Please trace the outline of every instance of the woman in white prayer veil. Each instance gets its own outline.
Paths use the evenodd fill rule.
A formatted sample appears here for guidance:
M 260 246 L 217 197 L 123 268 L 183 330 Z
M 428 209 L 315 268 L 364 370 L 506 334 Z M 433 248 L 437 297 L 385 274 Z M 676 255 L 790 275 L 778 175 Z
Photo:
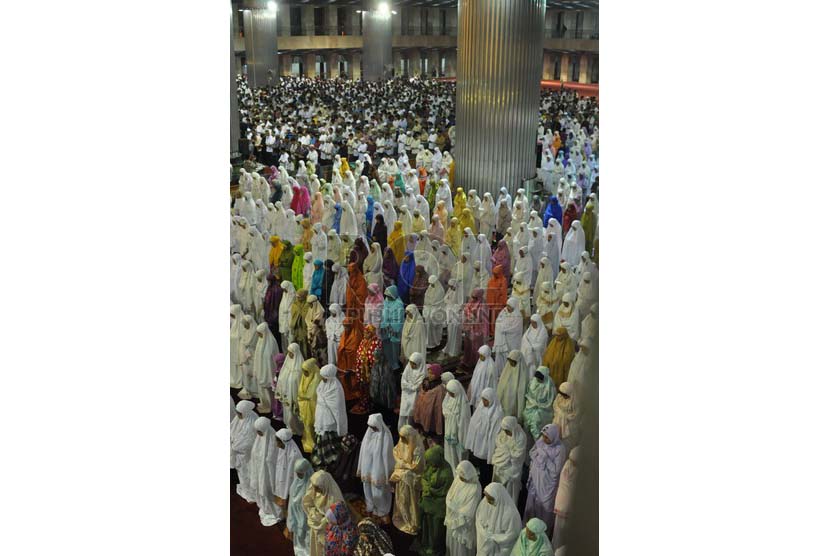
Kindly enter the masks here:
M 376 413 L 369 416 L 367 429 L 361 443 L 357 468 L 357 474 L 362 482 L 367 514 L 380 518 L 387 517 L 391 509 L 392 495 L 389 479 L 394 470 L 395 462 L 393 455 L 394 442 L 390 430 L 385 424 L 381 413 Z
M 496 447 L 496 436 L 499 431 L 499 426 L 504 415 L 499 399 L 496 395 L 496 391 L 492 388 L 485 388 L 470 420 L 470 425 L 467 429 L 467 440 L 464 445 L 476 458 L 492 463 L 493 459 L 493 451 Z
M 230 466 L 237 470 L 239 481 L 236 490 L 239 495 L 248 502 L 254 502 L 255 500 L 250 488 L 250 474 L 249 466 L 252 447 L 257 436 L 254 427 L 254 423 L 257 417 L 254 411 L 255 404 L 247 400 L 243 400 L 236 404 L 235 413 L 236 415 L 230 426 L 230 445 L 231 449 L 230 460 Z
M 265 293 L 268 287 L 268 283 L 266 279 L 266 270 L 257 270 L 254 276 L 254 303 L 255 313 L 254 313 L 258 320 L 263 320 L 263 310 Z
M 258 215 L 254 199 L 251 192 L 244 192 L 240 206 L 240 215 L 245 218 L 250 225 L 255 226 L 258 222 Z
M 427 330 L 427 348 L 434 348 L 440 345 L 443 333 L 443 329 L 446 323 L 446 312 L 444 306 L 444 300 L 445 292 L 436 275 L 432 274 L 428 280 L 429 285 L 424 296 L 424 307 L 423 314 Z
M 525 365 L 529 368 L 536 368 L 541 365 L 543 356 L 548 344 L 548 332 L 539 314 L 532 315 L 530 325 L 525 332 L 521 341 L 521 351 Z
M 363 273 L 367 285 L 376 284 L 379 286 L 383 286 L 382 264 L 383 260 L 379 242 L 373 242 L 370 247 L 370 251 L 363 264 Z
M 415 403 L 419 392 L 426 376 L 426 359 L 423 352 L 415 352 L 409 358 L 403 370 L 401 378 L 401 390 L 399 414 L 398 429 L 411 422 L 411 417 L 414 411 Z
M 355 204 L 355 208 L 354 212 L 356 216 L 356 220 L 360 236 L 366 236 L 366 222 L 365 215 L 368 209 L 368 202 L 364 193 L 360 192 L 359 191 L 357 200 Z
M 254 395 L 258 393 L 258 388 L 255 377 L 253 373 L 253 360 L 258 337 L 256 333 L 256 324 L 250 315 L 243 315 L 239 332 L 240 337 L 238 346 L 237 361 L 242 379 L 243 388 L 238 395 L 241 399 L 249 400 Z
M 431 162 L 432 164 L 432 171 L 439 172 L 442 167 L 443 163 L 443 157 L 440 149 L 437 147 L 435 147 Z
M 425 354 L 427 345 L 426 330 L 426 326 L 423 317 L 415 304 L 409 304 L 405 310 L 405 319 L 401 335 L 401 355 L 408 360 L 415 353 Z
M 474 269 L 471 262 L 471 256 L 469 252 L 463 252 L 455 267 L 452 276 L 456 281 L 460 289 L 462 289 L 465 302 L 469 297 L 473 289 L 473 277 Z
M 294 556 L 309 556 L 309 533 L 308 520 L 302 502 L 310 483 L 310 479 L 313 472 L 311 464 L 306 459 L 300 459 L 295 462 L 294 469 L 294 477 L 290 484 L 289 503 L 287 513 L 285 536 L 293 543 Z
M 429 276 L 433 272 L 429 272 L 430 268 L 431 250 L 431 241 L 428 232 L 423 231 L 417 234 L 417 240 L 414 252 L 416 266 L 419 265 L 423 266 L 427 272 Z
M 508 355 L 506 363 L 500 374 L 497 387 L 497 395 L 505 415 L 511 415 L 521 420 L 525 402 L 525 396 L 527 388 L 528 374 L 524 367 L 522 353 L 518 350 L 514 349 Z
M 327 235 L 322 229 L 322 223 L 318 222 L 313 225 L 313 234 L 311 240 L 311 247 L 312 261 L 317 259 L 324 261 L 327 254 Z
M 446 384 L 446 394 L 442 402 L 444 442 L 443 446 L 445 459 L 453 469 L 465 458 L 465 442 L 471 416 L 470 405 L 462 384 L 453 378 Z
M 447 340 L 442 352 L 449 357 L 455 357 L 461 354 L 461 349 L 462 337 L 461 330 L 462 312 L 465 301 L 463 297 L 463 292 L 455 279 L 449 279 L 447 288 L 444 299 L 444 306 L 447 318 Z
M 325 556 L 326 536 L 326 530 L 329 523 L 326 513 L 333 505 L 344 501 L 341 490 L 330 473 L 320 470 L 311 475 L 310 484 L 303 498 L 303 508 L 307 516 L 310 536 L 309 549 L 309 556 Z
M 311 288 L 311 282 L 314 270 L 313 260 L 313 256 L 311 252 L 306 252 L 303 257 L 304 261 L 303 272 L 303 289 L 310 290 Z
M 492 274 L 492 252 L 488 236 L 482 233 L 477 236 L 477 243 L 474 255 L 474 260 L 481 261 L 482 267 L 488 274 Z
M 238 364 L 238 354 L 237 349 L 240 335 L 239 331 L 241 327 L 242 309 L 241 305 L 235 304 L 230 306 L 231 325 L 230 330 L 230 388 L 242 388 L 242 379 Z
M 531 314 L 531 291 L 528 278 L 530 274 L 522 273 L 517 273 L 512 278 L 512 297 L 515 297 L 519 303 L 519 308 L 523 318 L 529 318 Z
M 296 462 L 303 459 L 301 451 L 292 438 L 292 431 L 286 428 L 283 428 L 276 432 L 276 458 L 274 492 L 277 507 L 281 510 L 281 515 L 277 517 L 281 519 L 286 517 L 288 504 L 289 490 L 294 477 L 294 467 Z
M 404 202 L 407 207 L 411 212 L 415 210 L 416 204 L 416 200 L 413 187 L 405 187 Z
M 274 234 L 285 240 L 291 240 L 284 234 L 288 231 L 287 228 L 288 220 L 285 208 L 281 201 L 278 201 L 274 204 L 275 208 L 275 214 L 273 218 L 274 222 Z M 293 223 L 289 223 L 291 224 L 293 227 Z
M 496 207 L 493 201 L 492 196 L 488 191 L 485 194 L 479 210 L 479 230 L 482 235 L 484 235 L 488 243 L 492 240 L 492 235 L 495 230 L 497 217 Z
M 439 201 L 444 201 L 445 205 L 444 205 L 448 215 L 453 215 L 453 203 L 452 194 L 448 180 L 446 178 L 442 178 L 439 183 L 439 187 L 435 195 L 435 200 L 436 206 Z
M 468 461 L 464 460 L 458 463 L 453 469 L 455 478 L 447 494 L 446 501 L 446 513 L 444 523 L 446 527 L 446 544 L 448 556 L 476 556 L 476 512 L 482 496 L 482 488 L 479 482 L 477 469 Z
M 340 238 L 335 230 L 329 230 L 327 236 L 326 254 L 321 260 L 329 259 L 335 262 L 339 260 L 340 253 L 342 249 L 342 243 Z
M 346 292 L 348 281 L 348 271 L 343 266 L 336 262 L 332 267 L 334 274 L 334 279 L 330 294 L 330 302 L 339 304 L 341 307 L 345 304 L 346 296 Z
M 554 301 L 554 310 L 557 310 L 565 294 L 574 292 L 577 286 L 577 284 L 575 276 L 571 269 L 570 263 L 565 262 L 561 262 L 559 266 L 559 272 L 554 283 L 554 293 L 553 297 Z
M 342 215 L 340 225 L 340 234 L 347 235 L 354 237 L 358 236 L 359 232 L 356 218 L 353 207 L 349 202 L 346 202 L 341 205 L 342 211 Z
M 282 345 L 286 346 L 293 342 L 293 336 L 290 324 L 291 308 L 296 296 L 296 292 L 292 282 L 286 280 L 281 282 L 281 288 L 283 292 L 279 307 L 279 320 L 278 325 L 279 331 L 282 336 Z
M 597 300 L 595 282 L 593 273 L 589 271 L 582 272 L 582 274 L 576 294 L 576 307 L 580 315 L 588 315 L 590 308 Z
M 231 257 L 230 284 L 230 295 L 231 301 L 241 304 L 241 294 L 238 288 L 240 273 L 241 275 L 242 256 L 238 253 L 234 253 Z
M 500 431 L 497 436 L 493 457 L 493 480 L 503 485 L 511 496 L 514 503 L 518 503 L 519 494 L 522 488 L 522 474 L 527 452 L 527 440 L 526 435 L 515 416 L 506 416 L 502 419 Z
M 258 338 L 255 350 L 253 364 L 253 373 L 256 379 L 260 404 L 257 408 L 257 412 L 270 414 L 272 410 L 272 397 L 271 390 L 273 375 L 273 356 L 277 351 L 277 343 L 270 330 L 267 323 L 263 322 L 257 326 L 256 333 Z
M 418 194 L 420 195 L 416 195 L 416 203 L 415 207 L 420 213 L 427 221 L 431 220 L 430 213 L 430 207 L 428 202 L 423 195 Z M 416 177 L 415 184 L 415 190 L 418 190 L 419 186 Z
M 344 331 L 344 321 L 345 317 L 339 304 L 334 303 L 329 306 L 330 315 L 326 320 L 325 325 L 327 341 L 327 361 L 332 364 L 337 364 L 337 353 L 340 341 Z
M 515 275 L 521 273 L 525 273 L 529 278 L 532 274 L 533 268 L 533 262 L 528 253 L 528 247 L 522 246 L 517 249 L 516 254 L 515 262 L 512 275 Z
M 513 204 L 512 198 L 508 191 L 506 187 L 502 187 L 500 190 L 498 199 L 497 200 L 496 205 L 503 200 L 505 200 L 507 206 L 512 208 Z
M 598 266 L 590 259 L 590 255 L 588 251 L 583 251 L 580 257 L 580 261 L 574 272 L 578 281 L 584 272 L 590 272 L 595 279 L 598 277 Z M 596 294 L 597 287 L 596 280 L 594 280 L 594 289 Z
M 348 424 L 343 387 L 337 379 L 337 368 L 332 364 L 327 364 L 320 371 L 321 379 L 316 391 L 317 397 L 317 402 L 315 410 L 315 432 L 318 438 L 315 444 L 319 446 L 319 440 L 325 433 L 330 432 L 341 438 L 346 435 Z
M 473 234 L 471 228 L 467 227 L 463 230 L 461 245 L 461 252 L 470 254 L 471 261 L 476 260 L 474 256 L 476 250 L 477 244 L 476 238 Z
M 550 258 L 547 256 L 543 256 L 539 262 L 537 278 L 533 290 L 533 306 L 537 308 L 539 297 L 542 291 L 542 285 L 546 282 L 553 284 L 555 278 L 553 268 L 554 268 Z
M 532 275 L 531 284 L 535 284 L 536 278 L 538 271 L 540 261 L 544 253 L 544 240 L 541 229 L 541 228 L 532 227 L 529 232 L 528 249 L 528 254 L 532 262 Z
M 354 188 L 356 182 L 353 174 L 351 170 L 347 170 L 346 175 L 343 180 L 343 184 L 345 187 Z
M 254 302 L 254 296 L 255 292 L 254 281 L 255 281 L 253 264 L 248 260 L 243 260 L 241 264 L 241 271 L 237 288 L 240 301 L 244 311 L 249 314 L 254 314 L 255 309 Z
M 276 505 L 274 489 L 276 478 L 276 441 L 275 432 L 271 426 L 269 417 L 260 417 L 255 422 L 256 437 L 251 451 L 250 468 L 250 481 L 251 489 L 258 507 L 260 520 L 263 526 L 273 526 L 282 518 L 282 510 Z
M 588 312 L 582 321 L 580 328 L 580 340 L 587 339 L 591 341 L 596 339 L 598 331 L 598 303 L 593 303 L 590 307 Z
M 521 344 L 524 323 L 520 305 L 522 301 L 516 297 L 512 296 L 507 301 L 505 306 L 500 312 L 497 317 L 495 327 L 493 345 L 493 351 L 495 354 L 496 381 L 498 380 L 498 374 L 504 366 L 509 352 L 517 346 Z M 491 385 L 495 387 L 495 383 Z
M 580 446 L 575 446 L 570 452 L 561 472 L 554 505 L 555 522 L 552 537 L 552 544 L 555 554 L 559 554 L 559 549 L 564 545 L 564 532 L 571 514 L 573 502 L 573 495 L 578 473 L 578 464 L 580 453 Z
M 359 197 L 361 193 L 366 197 L 368 197 L 370 189 L 370 184 L 369 180 L 367 176 L 362 175 L 358 181 L 357 189 L 358 197 Z
M 395 200 L 394 194 L 388 182 L 384 181 L 381 187 L 381 201 L 385 211 L 387 208 L 387 200 L 390 204 Z M 385 220 L 388 228 L 389 226 L 389 221 Z
M 476 525 L 477 547 L 476 556 L 509 556 L 522 530 L 522 521 L 514 500 L 504 486 L 497 482 L 492 482 L 484 490 L 484 497 L 479 504 L 476 513 Z
M 295 434 L 302 435 L 303 429 L 299 417 L 299 384 L 301 377 L 303 360 L 299 345 L 292 342 L 286 349 L 286 356 L 276 384 L 276 394 L 283 406 L 283 421 L 291 430 Z
M 585 250 L 585 235 L 580 221 L 575 220 L 572 224 L 564 240 L 561 257 L 564 260 L 570 263 L 572 267 L 578 265 L 581 253 Z
M 477 362 L 470 382 L 468 386 L 467 397 L 472 406 L 478 406 L 482 394 L 487 388 L 494 389 L 498 381 L 498 371 L 494 362 L 491 356 L 491 348 L 486 344 L 479 348 L 478 353 L 479 357 Z
M 408 207 L 404 205 L 398 208 L 400 208 L 398 216 L 398 220 L 402 222 L 404 234 L 408 236 L 412 234 L 413 226 L 413 221 L 411 213 Z
M 282 194 L 281 201 L 285 207 L 290 207 L 293 198 L 292 178 L 288 178 L 288 183 L 282 184 Z
M 394 222 L 398 220 L 398 216 L 396 211 L 391 201 L 387 200 L 383 202 L 383 211 L 384 221 L 387 227 L 387 232 L 390 233 L 394 228 Z

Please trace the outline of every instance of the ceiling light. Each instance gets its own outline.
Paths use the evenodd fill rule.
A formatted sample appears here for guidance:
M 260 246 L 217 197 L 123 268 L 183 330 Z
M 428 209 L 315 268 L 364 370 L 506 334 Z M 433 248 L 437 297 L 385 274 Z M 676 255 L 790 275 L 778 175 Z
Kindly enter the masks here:
M 267 3 L 267 7 L 269 11 L 276 12 L 277 10 L 277 3 L 274 1 L 272 0 Z

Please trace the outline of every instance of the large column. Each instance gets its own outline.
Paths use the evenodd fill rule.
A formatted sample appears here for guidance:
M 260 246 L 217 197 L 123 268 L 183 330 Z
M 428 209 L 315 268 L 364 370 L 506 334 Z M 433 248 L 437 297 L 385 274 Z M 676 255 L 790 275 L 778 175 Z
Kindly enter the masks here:
M 269 75 L 275 83 L 279 71 L 277 49 L 277 11 L 268 10 L 266 1 L 248 0 L 244 5 L 245 10 L 243 14 L 246 61 L 248 69 L 248 82 L 250 87 L 255 88 L 268 85 Z
M 383 79 L 385 74 L 392 70 L 392 46 L 391 11 L 370 10 L 363 10 L 363 78 L 368 81 L 375 81 Z
M 560 62 L 560 80 L 563 82 L 570 82 L 570 58 L 568 53 L 561 55 Z
M 590 82 L 588 73 L 589 67 L 589 60 L 587 54 L 583 54 L 580 56 L 579 67 L 579 82 L 584 84 Z
M 440 53 L 438 49 L 433 49 L 428 52 L 428 73 L 429 77 L 433 77 L 433 70 L 438 77 L 440 70 Z
M 305 55 L 303 59 L 303 63 L 305 71 L 305 76 L 309 78 L 314 78 L 318 77 L 318 72 L 316 60 L 317 56 L 316 52 L 312 52 Z
M 542 79 L 549 80 L 555 79 L 559 76 L 554 76 L 554 66 L 555 68 L 554 59 L 552 53 L 546 51 L 543 55 L 543 68 Z
M 410 77 L 421 76 L 421 54 L 419 49 L 413 49 L 408 52 L 409 66 L 409 71 Z
M 507 187 L 512 194 L 521 186 L 522 180 L 535 177 L 535 145 L 539 108 L 542 67 L 542 37 L 545 9 L 545 0 L 459 0 L 459 17 L 456 145 L 455 150 L 456 167 L 455 182 L 466 190 L 475 189 L 482 195 L 488 191 L 496 198 L 501 187 Z
M 237 95 L 236 74 L 236 59 L 234 47 L 235 32 L 233 12 L 235 8 L 230 2 L 230 58 L 229 62 L 230 66 L 230 111 L 231 115 L 230 122 L 230 156 L 233 157 L 239 154 L 240 124 Z
M 327 79 L 336 79 L 339 75 L 339 54 L 335 51 L 325 53 L 327 63 L 328 67 L 327 69 L 328 71 L 326 75 Z
M 350 69 L 351 78 L 354 80 L 359 80 L 361 77 L 361 65 L 362 55 L 359 53 L 353 53 L 350 58 L 349 71 Z

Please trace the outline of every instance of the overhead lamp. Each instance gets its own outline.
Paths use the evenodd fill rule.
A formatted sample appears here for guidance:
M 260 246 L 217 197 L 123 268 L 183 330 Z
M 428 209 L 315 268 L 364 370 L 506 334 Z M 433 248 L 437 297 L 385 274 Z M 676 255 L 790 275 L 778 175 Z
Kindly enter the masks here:
M 268 10 L 272 12 L 276 12 L 277 10 L 277 4 L 275 1 L 271 0 L 272 1 L 267 2 L 267 6 Z
M 388 2 L 379 2 L 377 10 L 378 14 L 382 17 L 387 18 L 391 16 L 391 11 Z

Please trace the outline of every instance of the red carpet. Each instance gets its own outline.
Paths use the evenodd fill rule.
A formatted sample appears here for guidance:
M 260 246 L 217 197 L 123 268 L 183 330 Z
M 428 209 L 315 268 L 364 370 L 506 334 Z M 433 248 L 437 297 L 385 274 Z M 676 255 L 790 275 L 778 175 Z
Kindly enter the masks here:
M 599 84 L 588 84 L 573 82 L 564 82 L 564 89 L 575 91 L 579 94 L 585 96 L 598 97 L 599 93 Z M 542 88 L 549 89 L 554 88 L 559 89 L 563 84 L 563 82 L 558 80 L 542 80 L 540 83 Z M 439 81 L 455 82 L 457 78 L 451 77 L 446 78 L 438 78 Z

